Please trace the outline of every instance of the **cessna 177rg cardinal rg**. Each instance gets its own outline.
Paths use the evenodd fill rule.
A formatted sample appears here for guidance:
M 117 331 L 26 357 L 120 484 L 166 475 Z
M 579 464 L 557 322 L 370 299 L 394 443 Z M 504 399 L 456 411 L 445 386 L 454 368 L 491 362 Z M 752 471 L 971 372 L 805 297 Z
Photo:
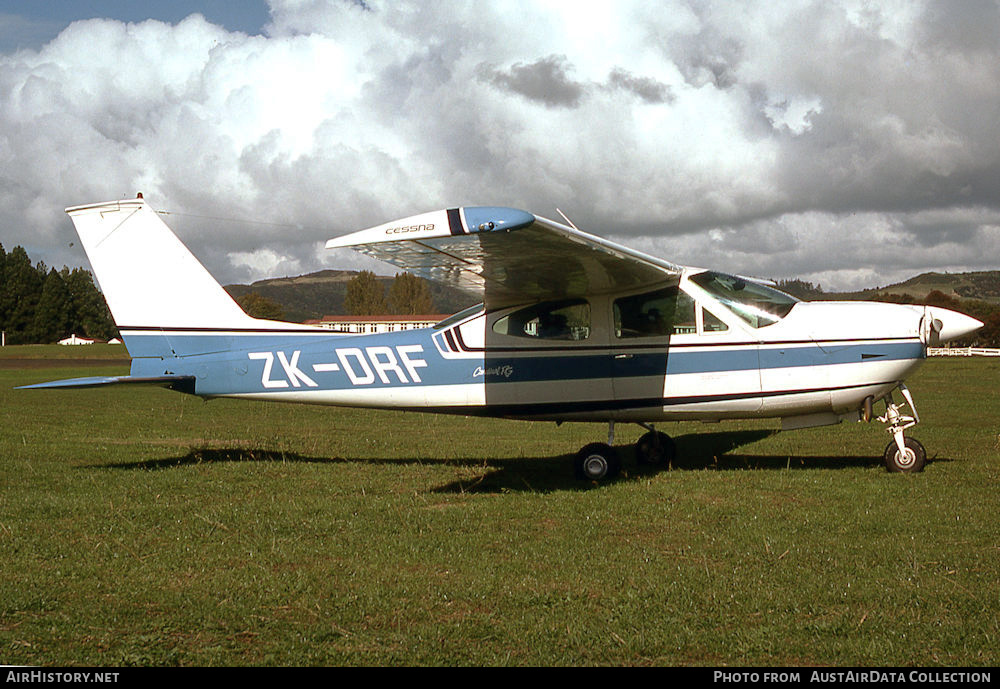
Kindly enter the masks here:
M 578 475 L 591 481 L 612 478 L 622 466 L 612 443 L 615 422 L 634 422 L 649 430 L 635 445 L 639 462 L 669 463 L 675 450 L 670 437 L 652 427 L 653 422 L 775 417 L 785 430 L 875 417 L 874 405 L 885 405 L 881 420 L 893 435 L 883 455 L 889 471 L 918 472 L 926 462 L 923 446 L 903 433 L 919 421 L 903 379 L 925 360 L 926 348 L 973 332 L 983 324 L 973 318 L 937 307 L 858 302 L 802 302 L 757 280 L 670 263 L 524 211 L 497 207 L 464 207 L 426 213 L 329 240 L 327 247 L 350 247 L 417 275 L 467 290 L 483 302 L 428 329 L 369 335 L 336 334 L 319 327 L 257 319 L 246 315 L 142 198 L 68 208 L 132 360 L 130 375 L 56 381 L 26 387 L 59 388 L 117 384 L 154 384 L 207 398 L 225 397 L 557 421 L 593 421 L 609 423 L 609 442 L 588 444 L 575 456 Z

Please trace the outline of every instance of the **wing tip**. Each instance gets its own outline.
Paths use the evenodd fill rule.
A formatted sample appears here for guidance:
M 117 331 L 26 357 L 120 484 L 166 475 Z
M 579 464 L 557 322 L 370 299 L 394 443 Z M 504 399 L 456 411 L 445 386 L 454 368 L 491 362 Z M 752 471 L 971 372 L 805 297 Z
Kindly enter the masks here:
M 536 218 L 532 213 L 515 208 L 507 207 L 466 207 L 461 210 L 464 216 L 467 232 L 504 231 L 511 231 L 527 227 L 535 222 Z

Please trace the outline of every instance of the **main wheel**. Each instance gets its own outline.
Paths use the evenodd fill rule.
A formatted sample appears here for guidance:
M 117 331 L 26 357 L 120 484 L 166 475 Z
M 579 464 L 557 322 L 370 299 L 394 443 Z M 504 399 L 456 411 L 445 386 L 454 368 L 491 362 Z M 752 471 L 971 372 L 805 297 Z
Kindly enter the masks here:
M 651 431 L 640 437 L 635 446 L 636 457 L 639 464 L 658 466 L 665 466 L 670 464 L 676 456 L 676 450 L 674 442 L 666 433 Z
M 579 478 L 592 481 L 603 481 L 612 479 L 620 473 L 621 465 L 617 453 L 611 446 L 603 443 L 593 443 L 584 447 L 577 453 L 574 463 L 576 472 Z
M 926 459 L 926 453 L 924 448 L 918 440 L 907 436 L 904 440 L 905 452 L 901 453 L 895 441 L 890 442 L 884 453 L 884 460 L 887 471 L 892 472 L 915 473 L 923 470 Z

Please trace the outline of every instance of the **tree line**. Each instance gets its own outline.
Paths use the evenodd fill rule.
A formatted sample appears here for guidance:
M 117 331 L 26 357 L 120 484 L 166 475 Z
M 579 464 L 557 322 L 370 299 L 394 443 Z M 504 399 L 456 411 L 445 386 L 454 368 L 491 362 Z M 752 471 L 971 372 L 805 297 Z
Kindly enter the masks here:
M 432 296 L 425 280 L 405 272 L 396 275 L 387 293 L 383 285 L 371 271 L 362 271 L 347 283 L 344 306 L 349 315 L 424 315 L 432 313 L 434 308 Z
M 0 330 L 4 331 L 7 344 L 53 343 L 72 334 L 97 339 L 107 340 L 117 336 L 117 331 L 103 296 L 97 287 L 90 272 L 82 268 L 54 270 L 41 261 L 34 265 L 23 247 L 17 245 L 8 253 L 0 243 Z
M 363 316 L 372 315 L 422 315 L 435 313 L 436 306 L 429 285 L 425 280 L 405 272 L 397 274 L 386 291 L 384 278 L 379 278 L 371 271 L 362 271 L 348 281 L 343 294 L 343 313 L 347 315 Z M 287 299 L 282 301 L 251 291 L 234 298 L 243 310 L 252 317 L 273 320 L 285 320 L 285 310 L 289 305 Z M 340 299 L 331 297 L 331 302 L 339 305 Z M 325 310 L 324 315 L 335 311 Z M 334 304 L 333 309 L 340 308 Z
M 0 330 L 4 331 L 7 344 L 53 343 L 72 334 L 97 339 L 107 340 L 117 336 L 117 330 L 103 296 L 97 287 L 90 271 L 81 268 L 54 270 L 41 261 L 34 265 L 23 247 L 17 245 L 8 253 L 0 243 Z M 435 306 L 426 280 L 405 272 L 396 275 L 388 290 L 372 272 L 364 271 L 348 281 L 343 309 L 350 315 L 420 315 L 433 313 Z M 954 344 L 993 347 L 1000 347 L 1000 304 L 980 300 L 958 299 L 934 290 L 921 299 L 908 294 L 865 295 L 860 298 L 901 303 L 921 303 L 944 307 L 970 315 L 984 322 L 984 328 Z M 251 292 L 237 301 L 252 316 L 279 320 L 283 317 L 281 304 Z M 810 299 L 832 298 L 818 285 L 797 280 L 780 282 L 779 287 L 801 298 Z

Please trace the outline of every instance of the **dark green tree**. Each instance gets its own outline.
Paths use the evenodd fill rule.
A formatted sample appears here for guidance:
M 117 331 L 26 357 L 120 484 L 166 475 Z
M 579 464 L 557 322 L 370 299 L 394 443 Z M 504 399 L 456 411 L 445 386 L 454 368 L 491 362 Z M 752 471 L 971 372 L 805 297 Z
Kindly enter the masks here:
M 55 269 L 51 269 L 45 278 L 39 298 L 34 311 L 30 328 L 27 335 L 29 341 L 39 343 L 53 343 L 70 334 L 71 320 L 71 309 L 72 303 L 69 291 L 61 275 Z
M 284 318 L 284 310 L 278 302 L 256 292 L 249 292 L 236 299 L 241 308 L 251 317 L 270 320 L 280 320 Z
M 347 283 L 345 301 L 345 310 L 351 315 L 381 315 L 387 313 L 388 308 L 386 300 L 384 287 L 370 271 L 363 271 Z
M 71 271 L 64 266 L 61 274 L 70 294 L 70 331 L 93 338 L 108 340 L 118 334 L 105 299 L 98 289 L 90 272 L 82 268 L 76 268 Z
M 4 297 L 6 281 L 5 278 L 6 253 L 1 242 L 0 244 L 0 330 L 6 330 L 7 316 L 7 305 Z
M 41 295 L 43 278 L 32 265 L 26 251 L 20 246 L 16 246 L 5 258 L 4 282 L 0 291 L 0 311 L 6 314 L 4 328 L 7 333 L 7 343 L 12 344 L 22 344 L 30 342 L 29 333 L 33 322 L 35 308 Z
M 425 280 L 411 274 L 404 272 L 396 275 L 388 293 L 388 305 L 390 313 L 402 315 L 420 315 L 432 313 L 434 309 L 433 300 L 428 286 Z
M 64 266 L 60 271 L 50 270 L 42 260 L 33 267 L 25 250 L 18 245 L 8 254 L 0 245 L 0 327 L 5 331 L 8 344 L 52 342 L 72 333 L 105 340 L 115 336 L 117 332 L 105 300 L 96 285 L 90 272 L 82 268 L 70 269 Z
M 1000 347 L 1000 308 L 991 312 L 982 315 L 981 319 L 984 323 L 984 327 L 972 335 L 973 344 L 984 347 Z

